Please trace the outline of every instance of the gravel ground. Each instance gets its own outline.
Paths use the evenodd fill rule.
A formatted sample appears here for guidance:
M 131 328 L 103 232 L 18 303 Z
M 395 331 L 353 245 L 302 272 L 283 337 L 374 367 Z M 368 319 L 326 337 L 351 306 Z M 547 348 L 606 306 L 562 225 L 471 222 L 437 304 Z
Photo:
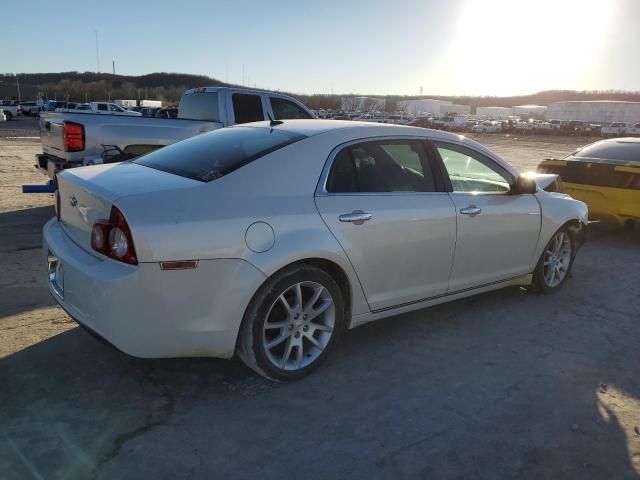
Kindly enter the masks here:
M 22 183 L 41 183 L 46 179 L 33 169 L 33 154 L 39 151 L 37 141 L 6 138 L 38 135 L 35 120 L 21 119 L 0 125 L 0 397 L 0 475 L 1 479 L 279 478 L 285 475 L 301 478 L 576 478 L 613 479 L 640 478 L 640 323 L 640 237 L 618 232 L 595 231 L 577 257 L 573 279 L 555 296 L 542 296 L 511 288 L 392 318 L 350 331 L 324 366 L 313 376 L 291 385 L 274 385 L 255 376 L 236 360 L 192 359 L 146 361 L 128 357 L 107 347 L 81 331 L 54 303 L 46 290 L 43 253 L 40 248 L 42 224 L 54 214 L 50 195 L 22 195 Z M 588 139 L 486 135 L 477 139 L 523 169 L 533 168 L 542 157 L 566 154 Z

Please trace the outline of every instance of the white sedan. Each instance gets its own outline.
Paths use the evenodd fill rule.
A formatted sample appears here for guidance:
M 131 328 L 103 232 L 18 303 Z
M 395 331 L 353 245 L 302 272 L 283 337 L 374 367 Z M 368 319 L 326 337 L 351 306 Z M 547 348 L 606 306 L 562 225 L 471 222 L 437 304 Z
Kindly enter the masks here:
M 512 285 L 533 285 L 543 292 L 556 292 L 569 275 L 587 216 L 587 206 L 557 191 L 557 175 L 522 175 L 482 145 L 458 135 L 419 128 L 344 121 L 291 120 L 248 124 L 211 132 L 169 146 L 132 161 L 65 170 L 58 175 L 57 215 L 44 226 L 50 289 L 57 302 L 80 324 L 128 354 L 141 357 L 208 356 L 230 358 L 236 351 L 248 366 L 267 378 L 283 381 L 297 379 L 313 370 L 329 353 L 344 330 L 374 320 Z
M 471 128 L 472 132 L 477 133 L 500 133 L 502 130 L 502 126 L 500 122 L 494 121 L 485 121 L 478 123 Z

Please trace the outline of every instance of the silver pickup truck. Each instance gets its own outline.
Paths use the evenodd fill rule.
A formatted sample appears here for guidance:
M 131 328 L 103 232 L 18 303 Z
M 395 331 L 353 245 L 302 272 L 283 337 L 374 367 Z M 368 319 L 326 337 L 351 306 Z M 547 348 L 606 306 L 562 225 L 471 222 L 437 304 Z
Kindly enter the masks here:
M 52 179 L 57 171 L 73 167 L 126 160 L 198 134 L 237 124 L 273 119 L 315 118 L 314 114 L 303 104 L 292 98 L 275 92 L 238 88 L 214 87 L 205 87 L 187 90 L 182 96 L 178 106 L 178 119 L 170 119 L 117 115 L 101 115 L 79 112 L 42 112 L 40 118 L 40 130 L 43 154 L 36 155 L 36 167 Z

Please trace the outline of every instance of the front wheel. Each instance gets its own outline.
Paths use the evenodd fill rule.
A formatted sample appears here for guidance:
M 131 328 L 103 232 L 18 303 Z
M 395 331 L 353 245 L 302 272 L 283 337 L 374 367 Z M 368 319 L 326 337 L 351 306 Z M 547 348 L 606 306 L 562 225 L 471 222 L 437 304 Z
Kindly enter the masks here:
M 346 324 L 343 297 L 340 287 L 328 273 L 316 267 L 303 265 L 290 267 L 276 274 L 265 283 L 254 296 L 243 318 L 237 350 L 238 355 L 246 365 L 265 378 L 278 381 L 293 381 L 301 378 L 317 368 L 336 343 Z
M 560 290 L 565 281 L 570 275 L 571 270 L 575 256 L 576 248 L 575 240 L 571 232 L 568 227 L 563 227 L 553 235 L 542 254 L 534 272 L 533 283 L 536 288 L 541 292 L 547 294 L 554 293 Z

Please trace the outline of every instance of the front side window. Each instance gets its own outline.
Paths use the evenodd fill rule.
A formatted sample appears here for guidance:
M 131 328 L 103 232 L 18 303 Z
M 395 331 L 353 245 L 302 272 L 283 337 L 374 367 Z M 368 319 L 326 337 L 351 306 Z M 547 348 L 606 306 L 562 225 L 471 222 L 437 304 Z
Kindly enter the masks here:
M 264 120 L 264 116 L 261 97 L 259 95 L 245 94 L 239 94 L 237 93 L 232 95 L 232 100 L 235 118 L 235 122 L 239 124 Z
M 294 119 L 308 119 L 313 118 L 307 111 L 292 101 L 286 99 L 275 97 L 270 97 L 271 106 L 275 120 Z
M 258 128 L 235 127 L 216 130 L 167 146 L 136 159 L 133 163 L 204 182 L 208 182 L 228 174 L 257 159 L 307 137 L 299 134 L 266 128 Z
M 478 152 L 460 146 L 436 143 L 436 146 L 452 184 L 453 192 L 481 194 L 504 194 L 510 191 L 509 174 L 501 167 L 494 162 Z
M 431 192 L 436 191 L 434 178 L 427 155 L 424 142 L 420 140 L 380 140 L 360 143 L 346 147 L 335 157 L 327 181 L 326 189 L 330 193 L 365 193 L 388 192 Z

